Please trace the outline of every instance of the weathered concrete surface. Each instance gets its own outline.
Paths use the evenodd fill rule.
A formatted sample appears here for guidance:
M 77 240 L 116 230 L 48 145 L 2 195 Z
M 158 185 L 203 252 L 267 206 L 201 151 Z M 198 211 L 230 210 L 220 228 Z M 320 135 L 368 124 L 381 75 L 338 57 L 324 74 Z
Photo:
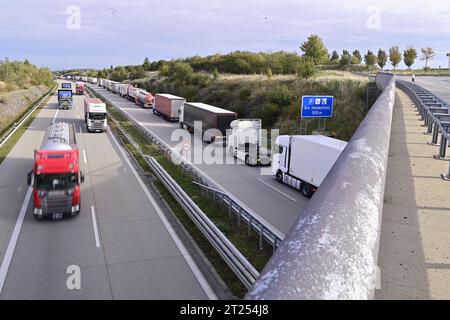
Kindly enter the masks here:
M 394 110 L 387 175 L 379 255 L 379 265 L 381 269 L 381 289 L 376 291 L 376 299 L 450 299 L 450 183 L 442 180 L 439 174 L 447 172 L 449 163 L 433 159 L 433 155 L 438 154 L 438 147 L 426 145 L 431 140 L 431 136 L 423 134 L 425 130 L 408 96 L 398 89 L 395 109 Z

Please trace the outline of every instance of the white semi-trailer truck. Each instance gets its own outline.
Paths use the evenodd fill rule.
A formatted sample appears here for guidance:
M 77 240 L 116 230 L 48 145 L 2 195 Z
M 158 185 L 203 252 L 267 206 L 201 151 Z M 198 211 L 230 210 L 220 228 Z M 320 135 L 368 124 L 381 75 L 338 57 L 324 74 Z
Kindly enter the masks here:
M 281 183 L 289 185 L 301 191 L 301 193 L 307 197 L 311 197 L 323 181 L 346 146 L 347 142 L 324 136 L 318 135 L 312 135 L 310 136 L 281 136 L 277 137 L 272 162 L 272 174 L 274 178 Z
M 262 147 L 262 119 L 238 119 L 230 122 L 230 129 L 226 132 L 228 132 L 227 140 L 229 152 L 235 157 L 243 161 L 248 165 L 269 165 L 271 161 L 269 150 Z
M 106 104 L 99 99 L 95 98 L 91 98 L 85 97 L 84 102 L 85 123 L 88 131 L 90 132 L 95 131 L 99 132 L 103 132 L 107 130 L 107 113 Z

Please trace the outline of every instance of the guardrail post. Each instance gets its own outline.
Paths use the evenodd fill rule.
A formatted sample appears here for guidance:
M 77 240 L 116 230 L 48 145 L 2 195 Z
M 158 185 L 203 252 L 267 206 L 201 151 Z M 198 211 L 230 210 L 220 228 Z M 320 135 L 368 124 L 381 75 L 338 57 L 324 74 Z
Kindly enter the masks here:
M 238 214 L 238 218 L 237 222 L 238 228 L 240 228 L 241 216 L 242 209 L 240 208 L 239 207 Z
M 259 250 L 262 250 L 263 248 L 263 240 L 264 226 L 261 225 L 260 228 L 259 244 Z
M 232 208 L 233 202 L 231 199 L 229 199 L 229 203 L 228 214 L 229 219 L 231 219 Z
M 426 133 L 429 134 L 431 134 L 433 129 L 433 122 L 429 121 L 428 124 L 428 129 Z
M 432 139 L 431 143 L 428 144 L 432 145 L 436 145 L 438 141 L 439 125 L 437 122 L 434 122 L 433 125 L 433 130 Z
M 247 233 L 247 237 L 250 237 L 252 222 L 253 224 L 253 217 L 251 216 L 249 217 L 248 228 Z
M 446 155 L 447 144 L 447 140 L 444 134 L 441 134 L 440 152 L 438 157 L 436 158 L 439 159 L 445 159 Z
M 449 165 L 449 169 L 447 175 L 442 174 L 441 176 L 443 180 L 448 181 L 450 181 L 450 163 Z

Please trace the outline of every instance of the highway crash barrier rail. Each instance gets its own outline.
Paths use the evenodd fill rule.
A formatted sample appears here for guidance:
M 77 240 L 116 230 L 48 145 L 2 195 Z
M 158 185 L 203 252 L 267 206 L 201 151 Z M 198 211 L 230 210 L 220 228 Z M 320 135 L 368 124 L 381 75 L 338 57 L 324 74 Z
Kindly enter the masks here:
M 18 122 L 14 123 L 10 129 L 0 138 L 0 149 L 13 135 L 27 120 L 36 109 L 40 106 L 41 102 L 45 100 L 49 95 L 51 95 L 55 87 L 51 87 L 45 94 L 39 98 L 29 110 L 22 116 Z
M 249 224 L 249 228 L 251 228 L 258 234 L 262 234 L 265 240 L 276 249 L 284 237 L 280 232 L 275 229 L 256 213 L 246 206 L 233 196 L 222 191 L 220 191 L 221 188 L 216 185 L 216 183 L 207 177 L 192 164 L 178 153 L 165 142 L 120 108 L 112 101 L 93 88 L 88 88 L 88 90 L 93 90 L 110 104 L 116 108 L 122 115 L 132 123 L 134 127 L 142 133 L 148 139 L 159 147 L 163 152 L 172 157 L 177 157 L 182 166 L 183 170 L 190 173 L 200 182 L 198 185 L 204 188 L 209 188 L 218 192 L 217 195 L 221 195 L 222 198 L 214 198 L 217 199 L 226 199 L 220 203 L 228 206 L 230 200 L 232 203 L 233 212 L 241 213 L 244 222 Z M 259 248 L 262 248 L 262 244 L 260 240 Z
M 198 228 L 246 287 L 250 288 L 253 284 L 259 273 L 251 264 L 230 241 L 208 217 L 189 196 L 152 156 L 144 155 L 139 145 L 115 119 L 110 114 L 110 119 L 122 134 L 133 146 L 139 154 L 146 162 L 152 170 L 169 191 L 176 200 L 190 217 Z
M 252 229 L 259 235 L 259 248 L 261 251 L 264 247 L 264 241 L 266 241 L 272 245 L 273 251 L 275 251 L 283 240 L 284 236 L 278 232 L 271 229 L 267 229 L 264 223 L 259 220 L 251 213 L 247 209 L 240 205 L 239 201 L 234 197 L 224 192 L 197 182 L 193 181 L 193 183 L 205 189 L 207 192 L 212 194 L 214 201 L 218 201 L 222 206 L 226 206 L 227 208 L 229 219 L 233 213 L 237 216 L 237 223 L 239 228 L 242 220 L 248 225 L 248 236 Z
M 398 80 L 396 85 L 400 88 L 410 97 L 424 122 L 424 125 L 427 129 L 426 134 L 431 134 L 431 140 L 428 144 L 439 146 L 439 154 L 434 156 L 435 159 L 440 160 L 450 160 L 447 156 L 447 151 L 450 141 L 450 105 L 424 88 L 418 85 L 402 80 Z M 441 174 L 442 178 L 447 181 L 450 181 L 450 164 L 447 174 Z
M 395 76 L 391 74 L 379 73 L 376 78 L 377 83 L 383 91 L 353 136 L 301 216 L 297 220 L 248 293 L 246 299 L 254 300 L 341 299 L 373 299 L 378 277 L 377 262 L 388 154 L 392 121 L 392 115 L 395 98 Z

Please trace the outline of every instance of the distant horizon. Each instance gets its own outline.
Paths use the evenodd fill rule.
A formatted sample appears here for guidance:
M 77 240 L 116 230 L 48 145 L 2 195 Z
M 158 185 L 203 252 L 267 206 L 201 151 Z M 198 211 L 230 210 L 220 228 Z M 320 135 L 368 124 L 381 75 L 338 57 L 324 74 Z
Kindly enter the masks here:
M 450 47 L 443 40 L 450 34 L 450 7 L 442 0 L 429 0 L 425 5 L 417 0 L 398 0 L 394 2 L 387 0 L 364 0 L 356 2 L 349 0 L 282 0 L 278 1 L 260 0 L 192 0 L 188 1 L 172 0 L 132 0 L 125 2 L 117 0 L 78 0 L 75 4 L 68 0 L 54 1 L 48 0 L 3 2 L 0 22 L 1 34 L 0 59 L 21 60 L 28 59 L 37 66 L 46 66 L 53 70 L 86 68 L 101 69 L 119 65 L 140 65 L 146 56 L 152 61 L 191 57 L 196 55 L 205 56 L 217 53 L 225 54 L 237 50 L 255 52 L 272 52 L 283 51 L 301 53 L 300 46 L 310 34 L 318 34 L 323 40 L 330 53 L 335 50 L 341 54 L 343 49 L 351 51 L 358 49 L 364 57 L 368 49 L 376 53 L 380 47 L 387 52 L 391 46 L 399 46 L 401 52 L 409 46 L 415 47 L 420 58 L 420 48 L 431 47 L 436 51 L 436 58 L 429 63 L 432 68 L 448 68 Z M 418 57 L 413 67 L 420 69 L 425 65 Z M 405 67 L 402 61 L 400 68 Z

